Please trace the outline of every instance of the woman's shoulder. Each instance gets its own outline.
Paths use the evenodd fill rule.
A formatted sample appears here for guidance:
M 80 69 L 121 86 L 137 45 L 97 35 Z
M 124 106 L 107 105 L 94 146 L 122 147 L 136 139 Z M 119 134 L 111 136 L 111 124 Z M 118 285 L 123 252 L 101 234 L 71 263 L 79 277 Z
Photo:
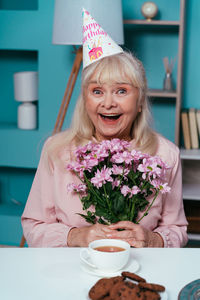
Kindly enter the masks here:
M 44 144 L 43 148 L 43 152 L 46 153 L 49 158 L 50 159 L 55 160 L 56 158 L 60 160 L 69 160 L 71 156 L 71 154 L 75 151 L 76 147 L 76 145 L 74 141 L 70 140 L 71 131 L 68 129 L 67 130 L 60 132 L 47 138 Z
M 65 161 L 72 160 L 74 156 L 75 150 L 76 152 L 77 147 L 82 146 L 89 142 L 90 141 L 76 136 L 75 136 L 71 129 L 66 129 L 65 131 L 61 132 L 58 133 L 48 138 L 45 144 L 46 149 L 48 154 L 50 158 L 59 159 L 57 160 Z
M 180 151 L 179 149 L 174 143 L 163 136 L 159 134 L 157 134 L 158 146 L 157 150 L 156 155 L 160 156 L 162 159 L 170 165 L 172 166 L 173 165 L 179 160 L 180 155 Z

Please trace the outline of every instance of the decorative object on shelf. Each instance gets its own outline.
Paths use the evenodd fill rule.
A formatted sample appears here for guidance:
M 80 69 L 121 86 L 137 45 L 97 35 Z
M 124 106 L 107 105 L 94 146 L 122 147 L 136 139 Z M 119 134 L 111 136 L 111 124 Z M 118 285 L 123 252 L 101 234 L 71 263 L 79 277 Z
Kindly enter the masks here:
M 16 101 L 24 102 L 22 104 L 18 106 L 18 128 L 22 129 L 33 130 L 31 129 L 36 129 L 37 125 L 37 107 L 35 103 L 32 103 L 38 100 L 38 72 L 34 71 L 27 71 L 23 72 L 20 72 L 14 73 L 14 96 Z
M 122 5 L 121 0 L 82 0 L 70 1 L 72 0 L 55 0 L 54 24 L 53 27 L 53 44 L 70 45 L 82 45 L 82 7 L 89 11 L 93 17 L 113 39 L 116 43 L 121 45 L 124 43 L 123 28 Z M 62 128 L 64 120 L 74 87 L 82 61 L 82 46 L 77 49 L 75 48 L 76 55 L 72 69 L 63 98 L 53 133 L 59 132 Z
M 165 70 L 165 75 L 163 83 L 163 89 L 166 91 L 174 91 L 172 77 L 172 71 L 174 66 L 175 60 L 176 59 L 172 60 L 172 58 L 170 62 L 169 63 L 169 59 L 168 57 L 164 57 L 163 59 Z
M 152 21 L 150 20 L 156 16 L 158 12 L 158 8 L 156 4 L 154 2 L 150 1 L 143 3 L 142 8 L 141 6 L 141 11 L 143 15 L 147 20 L 148 21 Z

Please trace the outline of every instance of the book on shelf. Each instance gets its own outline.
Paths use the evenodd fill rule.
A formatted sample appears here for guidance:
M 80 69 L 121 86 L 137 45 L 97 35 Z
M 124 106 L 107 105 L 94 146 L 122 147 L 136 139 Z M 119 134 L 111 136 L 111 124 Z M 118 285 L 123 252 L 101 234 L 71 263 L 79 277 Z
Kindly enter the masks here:
M 199 147 L 199 141 L 197 125 L 196 114 L 196 110 L 194 108 L 190 108 L 188 112 L 189 120 L 189 124 L 191 140 L 191 148 L 194 149 L 198 149 Z
M 197 110 L 196 111 L 196 117 L 197 127 L 199 136 L 200 138 L 200 109 L 199 109 Z
M 190 132 L 189 123 L 188 112 L 185 108 L 183 111 L 182 109 L 181 116 L 182 127 L 183 135 L 184 145 L 185 149 L 189 150 L 190 148 L 191 150 L 191 141 Z

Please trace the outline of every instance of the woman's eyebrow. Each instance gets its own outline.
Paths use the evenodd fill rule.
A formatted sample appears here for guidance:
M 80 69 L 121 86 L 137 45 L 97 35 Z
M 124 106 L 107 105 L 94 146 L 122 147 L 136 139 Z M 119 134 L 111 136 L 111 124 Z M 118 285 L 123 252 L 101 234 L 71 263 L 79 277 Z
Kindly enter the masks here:
M 131 83 L 127 82 L 113 82 L 112 85 L 122 85 L 124 84 L 129 85 L 133 85 Z M 96 84 L 103 85 L 97 82 L 98 81 L 92 80 L 94 81 L 89 81 L 88 85 L 89 84 Z
M 131 83 L 127 82 L 117 82 L 114 84 L 125 85 L 133 85 Z
M 89 81 L 88 84 L 98 84 L 97 81 L 93 80 L 94 81 Z

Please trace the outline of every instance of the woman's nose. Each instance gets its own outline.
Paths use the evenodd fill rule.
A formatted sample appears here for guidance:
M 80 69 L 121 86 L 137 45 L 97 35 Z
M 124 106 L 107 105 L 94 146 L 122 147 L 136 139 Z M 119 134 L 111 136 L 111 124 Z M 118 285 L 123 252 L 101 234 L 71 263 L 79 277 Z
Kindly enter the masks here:
M 103 103 L 103 106 L 108 109 L 109 108 L 115 106 L 116 106 L 116 101 L 115 103 L 114 96 L 110 93 L 109 93 L 105 94 L 105 95 Z

